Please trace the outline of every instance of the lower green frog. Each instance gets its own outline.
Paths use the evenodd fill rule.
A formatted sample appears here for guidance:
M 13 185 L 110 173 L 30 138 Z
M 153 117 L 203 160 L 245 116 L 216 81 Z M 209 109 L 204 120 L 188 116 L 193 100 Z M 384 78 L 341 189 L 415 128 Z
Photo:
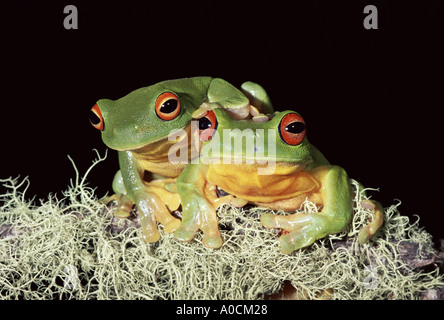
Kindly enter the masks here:
M 276 112 L 269 121 L 233 120 L 227 112 L 221 109 L 206 111 L 199 119 L 199 142 L 201 146 L 199 161 L 189 164 L 177 178 L 177 189 L 181 197 L 183 213 L 181 227 L 175 231 L 175 237 L 186 241 L 191 240 L 199 229 L 203 231 L 203 243 L 209 248 L 219 248 L 222 244 L 222 239 L 219 231 L 215 207 L 219 204 L 233 200 L 235 205 L 241 206 L 248 202 L 263 207 L 279 210 L 294 211 L 307 199 L 323 208 L 319 213 L 305 213 L 285 215 L 266 214 L 261 217 L 262 224 L 269 228 L 278 228 L 284 231 L 279 239 L 282 252 L 288 253 L 311 244 L 316 240 L 341 231 L 350 223 L 353 211 L 352 196 L 353 190 L 347 174 L 343 168 L 330 164 L 320 151 L 308 142 L 306 135 L 306 124 L 302 117 L 294 111 Z M 359 242 L 366 242 L 382 224 L 382 208 L 378 202 L 371 202 L 374 209 L 374 218 L 370 224 L 360 231 Z M 218 188 L 229 194 L 229 201 L 225 201 L 216 195 Z

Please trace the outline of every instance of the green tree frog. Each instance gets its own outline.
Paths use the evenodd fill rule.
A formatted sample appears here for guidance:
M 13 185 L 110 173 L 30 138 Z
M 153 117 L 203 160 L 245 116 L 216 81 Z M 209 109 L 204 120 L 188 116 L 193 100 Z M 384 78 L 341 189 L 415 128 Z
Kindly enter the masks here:
M 166 189 L 167 185 L 175 180 L 186 164 L 182 163 L 171 163 L 168 158 L 172 146 L 182 141 L 189 142 L 190 123 L 194 112 L 204 109 L 225 108 L 234 119 L 242 119 L 252 114 L 255 118 L 262 117 L 261 112 L 268 113 L 272 111 L 271 103 L 262 87 L 252 82 L 247 82 L 242 85 L 242 90 L 239 90 L 221 78 L 195 77 L 165 81 L 136 90 L 117 100 L 102 99 L 95 104 L 90 113 L 90 123 L 101 132 L 103 141 L 110 148 L 118 151 L 120 169 L 113 180 L 113 190 L 116 194 L 106 199 L 118 201 L 116 216 L 125 217 L 129 216 L 135 203 L 139 213 L 143 237 L 148 242 L 156 242 L 160 237 L 156 221 L 163 224 L 166 232 L 172 232 L 180 226 L 180 220 L 171 215 L 170 210 L 174 210 L 180 205 L 180 198 Z M 180 129 L 187 133 L 168 140 L 169 134 Z M 251 106 L 249 99 L 261 102 L 260 110 Z M 159 176 L 166 179 L 156 181 Z
M 306 124 L 302 117 L 294 111 L 276 112 L 269 121 L 256 122 L 249 120 L 232 120 L 229 114 L 221 108 L 209 111 L 199 119 L 199 141 L 201 148 L 199 159 L 185 168 L 177 179 L 177 189 L 181 196 L 183 213 L 181 227 L 175 231 L 175 237 L 186 241 L 191 240 L 199 229 L 203 231 L 203 242 L 207 247 L 216 248 L 222 246 L 222 240 L 218 227 L 215 207 L 223 202 L 216 194 L 216 186 L 229 194 L 228 198 L 235 196 L 240 207 L 248 201 L 258 206 L 281 210 L 292 211 L 298 209 L 303 201 L 307 199 L 323 208 L 319 213 L 309 213 L 284 215 L 266 214 L 261 217 L 261 223 L 267 228 L 279 228 L 285 230 L 279 239 L 282 252 L 288 253 L 311 244 L 316 240 L 341 231 L 350 222 L 353 212 L 351 183 L 344 169 L 330 164 L 320 151 L 308 142 L 306 135 Z M 375 216 L 372 222 L 361 231 L 359 237 L 360 242 L 365 242 L 373 235 L 382 223 L 382 209 L 376 201 L 373 205 Z

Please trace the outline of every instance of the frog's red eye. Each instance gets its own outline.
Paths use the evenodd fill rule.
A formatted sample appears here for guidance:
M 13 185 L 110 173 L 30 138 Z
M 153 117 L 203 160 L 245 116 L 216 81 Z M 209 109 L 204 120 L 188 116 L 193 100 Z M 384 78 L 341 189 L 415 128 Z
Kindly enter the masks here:
M 104 121 L 99 107 L 98 104 L 95 104 L 93 108 L 90 111 L 90 118 L 89 118 L 92 125 L 97 129 L 103 131 L 104 129 Z
M 288 144 L 294 146 L 300 144 L 304 140 L 306 133 L 306 127 L 305 122 L 301 116 L 295 113 L 289 113 L 283 117 L 280 123 L 279 128 L 279 133 L 283 141 Z
M 214 112 L 210 110 L 205 116 L 199 119 L 198 118 L 199 136 L 201 141 L 207 141 L 211 140 L 217 128 L 218 123 Z
M 170 92 L 166 92 L 159 95 L 155 103 L 155 110 L 158 117 L 163 120 L 167 121 L 175 119 L 179 114 L 181 109 L 181 105 L 178 97 L 174 94 Z

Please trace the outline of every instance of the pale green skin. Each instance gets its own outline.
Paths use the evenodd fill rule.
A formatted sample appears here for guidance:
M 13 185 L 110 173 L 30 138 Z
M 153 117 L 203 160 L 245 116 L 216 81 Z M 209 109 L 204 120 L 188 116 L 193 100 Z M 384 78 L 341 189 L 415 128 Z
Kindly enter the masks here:
M 270 121 L 262 122 L 255 122 L 247 120 L 234 122 L 225 110 L 214 110 L 218 123 L 217 132 L 222 134 L 223 129 L 240 129 L 239 133 L 246 128 L 252 129 L 252 133 L 255 138 L 258 129 L 264 129 L 265 141 L 268 140 L 268 129 L 276 130 L 276 163 L 283 162 L 292 163 L 303 166 L 307 172 L 322 167 L 326 167 L 322 185 L 325 195 L 322 212 L 314 214 L 305 214 L 293 215 L 291 222 L 287 220 L 280 220 L 282 216 L 267 214 L 261 217 L 261 221 L 264 226 L 271 228 L 281 228 L 289 230 L 288 234 L 281 236 L 279 240 L 282 251 L 288 253 L 311 244 L 316 240 L 324 237 L 329 234 L 339 233 L 350 222 L 353 210 L 352 203 L 352 188 L 345 170 L 340 167 L 330 165 L 324 156 L 313 146 L 309 143 L 306 137 L 301 144 L 294 146 L 289 145 L 282 141 L 277 131 L 280 121 L 284 115 L 293 111 L 278 112 Z M 204 232 L 203 241 L 206 246 L 216 248 L 222 245 L 222 240 L 218 230 L 216 218 L 207 217 L 207 212 L 211 211 L 212 205 L 203 195 L 203 186 L 201 181 L 205 176 L 209 165 L 204 163 L 205 158 L 202 154 L 198 164 L 189 164 L 182 172 L 177 180 L 177 189 L 181 196 L 182 207 L 183 211 L 181 227 L 175 233 L 176 237 L 185 241 L 191 240 L 196 232 L 200 229 Z M 203 147 L 212 145 L 214 139 L 203 143 Z M 223 154 L 222 145 L 220 153 L 209 156 L 218 158 Z M 245 148 L 240 155 L 232 153 L 227 156 L 245 156 Z M 202 225 L 202 221 L 213 225 L 212 226 Z M 236 131 L 232 131 L 232 136 L 236 138 Z
M 130 211 L 133 203 L 137 205 L 145 240 L 152 242 L 159 238 L 154 211 L 155 205 L 159 200 L 155 194 L 147 191 L 143 182 L 143 170 L 131 151 L 143 147 L 148 146 L 153 142 L 166 137 L 173 130 L 182 129 L 188 125 L 192 119 L 192 113 L 204 104 L 212 108 L 225 108 L 235 113 L 240 109 L 244 113 L 250 101 L 256 99 L 263 102 L 261 112 L 268 113 L 272 111 L 272 106 L 264 90 L 257 84 L 250 82 L 243 83 L 241 92 L 223 79 L 207 77 L 188 78 L 164 81 L 132 92 L 124 97 L 117 100 L 102 99 L 97 102 L 103 117 L 105 125 L 102 135 L 103 142 L 110 148 L 118 151 L 120 168 L 113 182 L 113 189 L 116 194 L 125 195 L 118 199 L 125 210 Z M 165 92 L 171 92 L 178 96 L 181 104 L 180 114 L 173 120 L 167 121 L 160 119 L 155 112 L 155 102 L 159 95 Z

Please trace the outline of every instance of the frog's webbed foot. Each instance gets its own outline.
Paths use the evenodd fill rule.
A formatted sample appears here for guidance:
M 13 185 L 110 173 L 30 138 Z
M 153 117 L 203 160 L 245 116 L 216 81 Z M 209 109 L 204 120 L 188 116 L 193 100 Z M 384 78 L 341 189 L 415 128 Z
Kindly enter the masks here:
M 360 244 L 366 243 L 377 231 L 383 223 L 383 207 L 379 202 L 370 200 L 365 200 L 360 203 L 363 208 L 369 209 L 374 211 L 374 217 L 372 221 L 367 225 L 361 229 L 358 235 L 358 240 Z
M 135 205 L 136 205 L 140 220 L 143 240 L 147 242 L 157 242 L 160 238 L 160 234 L 158 230 L 155 215 L 153 213 L 157 210 L 154 207 L 156 203 L 155 199 L 148 193 L 144 192 L 144 196 L 139 193 L 131 196 L 124 194 L 115 194 L 112 196 L 102 199 L 102 202 L 106 204 L 112 201 L 116 201 L 117 207 L 114 216 L 118 218 L 128 218 L 131 214 Z
M 179 229 L 174 232 L 175 237 L 186 242 L 192 240 L 199 229 L 203 231 L 203 238 L 202 240 L 205 246 L 211 248 L 219 248 L 223 242 L 218 226 L 216 211 L 211 203 L 210 203 L 204 198 L 196 194 L 192 196 L 187 196 L 188 201 L 182 204 L 183 213 L 182 218 L 182 223 Z
M 150 182 L 145 182 L 146 189 L 149 193 L 155 209 L 154 213 L 157 221 L 163 225 L 164 229 L 167 233 L 171 233 L 178 229 L 182 222 L 171 214 L 172 211 L 177 210 L 181 203 L 180 200 L 180 196 L 177 192 L 177 189 L 175 185 L 175 179 L 160 179 L 158 180 L 154 180 Z
M 131 214 L 134 206 L 134 202 L 128 197 L 126 195 L 120 194 L 113 194 L 112 196 L 106 197 L 105 197 L 99 201 L 105 204 L 106 205 L 113 201 L 116 202 L 117 207 L 114 213 L 114 216 L 118 218 L 128 218 Z
M 146 242 L 157 242 L 160 238 L 160 234 L 157 226 L 157 222 L 161 223 L 164 227 L 165 232 L 171 233 L 180 227 L 180 220 L 171 215 L 164 202 L 162 201 L 160 196 L 153 192 L 144 190 L 132 195 L 132 197 L 137 207 L 140 219 L 143 238 Z
M 328 235 L 340 231 L 338 230 L 333 230 L 331 227 L 337 225 L 332 217 L 318 213 L 301 213 L 286 216 L 266 214 L 261 217 L 261 221 L 262 225 L 268 228 L 279 228 L 284 230 L 285 234 L 281 235 L 279 239 L 279 243 L 282 253 L 289 254 L 296 250 L 310 245 L 315 241 Z
M 181 221 L 173 216 L 172 216 L 168 208 L 175 211 L 180 204 L 180 196 L 176 194 L 167 191 L 156 184 L 148 183 L 146 189 L 140 191 L 131 195 L 125 194 L 115 194 L 109 197 L 103 199 L 100 201 L 106 204 L 112 201 L 116 201 L 117 207 L 114 216 L 121 218 L 128 218 L 131 214 L 135 205 L 136 205 L 140 220 L 143 238 L 147 242 L 155 242 L 159 240 L 160 236 L 157 226 L 157 222 L 161 223 L 164 227 L 165 232 L 171 233 L 180 227 Z

